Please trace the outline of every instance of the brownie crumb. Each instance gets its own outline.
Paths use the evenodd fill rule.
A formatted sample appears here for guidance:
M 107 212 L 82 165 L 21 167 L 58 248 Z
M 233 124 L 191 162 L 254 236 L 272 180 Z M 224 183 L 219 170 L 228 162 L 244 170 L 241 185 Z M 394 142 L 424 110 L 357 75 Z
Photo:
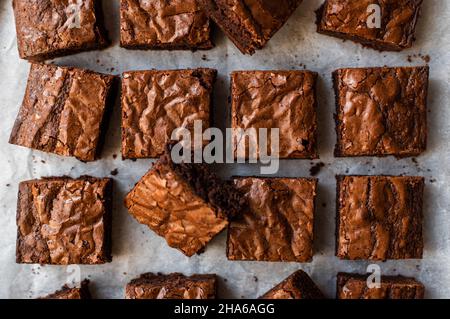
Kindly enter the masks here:
M 112 156 L 114 160 L 115 159 L 117 158 L 117 154 L 113 154 Z
M 416 158 L 412 158 L 411 160 L 414 164 L 418 165 L 419 164 L 417 159 Z
M 203 54 L 201 58 L 203 61 L 210 61 L 208 57 L 206 56 L 208 55 Z
M 253 278 L 255 282 L 258 282 L 258 278 L 259 277 L 255 276 Z
M 118 169 L 117 168 L 113 170 L 110 172 L 111 175 L 114 176 L 118 175 Z
M 41 163 L 45 164 L 47 162 L 45 160 L 41 160 Z
M 6 187 L 10 187 L 10 186 L 9 182 L 7 185 L 6 183 Z
M 313 176 L 317 176 L 320 172 L 323 167 L 325 167 L 325 164 L 322 162 L 320 162 L 315 164 L 311 163 L 313 165 L 310 169 L 310 175 Z

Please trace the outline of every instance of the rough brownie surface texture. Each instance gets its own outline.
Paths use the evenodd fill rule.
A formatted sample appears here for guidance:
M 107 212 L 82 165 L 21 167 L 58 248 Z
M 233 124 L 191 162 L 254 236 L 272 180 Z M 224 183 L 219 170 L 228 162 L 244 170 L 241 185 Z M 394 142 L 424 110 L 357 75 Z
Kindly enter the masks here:
M 22 182 L 19 186 L 17 217 L 17 223 L 18 229 L 16 259 L 17 263 L 66 265 L 71 264 L 101 264 L 111 261 L 111 203 L 112 179 L 97 179 L 89 177 L 79 179 L 61 178 L 52 178 Z
M 125 298 L 128 299 L 216 299 L 216 294 L 217 280 L 216 275 L 193 275 L 188 277 L 178 273 L 166 275 L 148 273 L 142 275 L 138 278 L 131 281 L 126 287 Z
M 248 207 L 241 216 L 229 224 L 227 256 L 231 260 L 281 261 L 288 262 L 306 262 L 311 261 L 313 254 L 313 230 L 314 214 L 317 180 L 313 179 L 265 178 L 239 178 L 235 179 L 235 184 L 247 199 Z
M 178 128 L 185 128 L 193 132 L 195 120 L 202 121 L 203 129 L 207 129 L 210 125 L 212 92 L 217 73 L 214 69 L 192 69 L 194 70 L 146 71 L 127 72 L 123 74 L 122 89 L 122 158 L 157 158 L 163 154 L 167 143 L 171 138 L 172 132 Z
M 429 67 L 404 67 L 402 68 L 377 68 L 341 69 L 334 72 L 334 78 L 336 94 L 337 112 L 336 116 L 338 141 L 335 152 L 337 156 L 386 156 L 393 155 L 399 157 L 416 156 L 426 151 L 427 141 L 427 102 Z
M 308 275 L 303 270 L 299 270 L 287 278 L 282 282 L 259 298 L 263 299 L 324 299 L 324 296 L 320 290 Z
M 229 218 L 233 218 L 240 212 L 244 202 L 240 193 L 229 183 L 224 182 L 214 175 L 205 164 L 176 164 L 171 161 L 170 154 L 165 154 L 137 184 L 133 190 L 126 197 L 125 204 L 129 211 L 139 222 L 148 226 L 159 235 L 165 238 L 169 246 L 179 249 L 187 256 L 191 256 L 202 251 L 210 240 L 227 227 Z
M 101 7 L 101 0 L 13 0 L 13 5 L 16 23 L 19 54 L 21 58 L 40 61 L 78 52 L 81 51 L 104 48 L 108 43 L 102 23 L 103 18 Z
M 321 33 L 361 43 L 366 46 L 382 51 L 399 51 L 411 47 L 414 40 L 414 34 L 421 7 L 423 0 L 327 0 L 321 8 L 317 11 L 318 19 L 318 32 Z M 368 6 L 377 6 L 381 9 L 379 17 L 380 26 L 377 26 L 374 18 L 378 13 Z
M 201 8 L 197 0 L 173 0 L 169 1 L 165 0 L 144 1 L 134 0 L 121 0 L 120 14 L 121 20 L 121 46 L 133 49 L 211 49 L 213 46 L 210 36 L 211 31 L 209 19 Z
M 89 283 L 89 280 L 84 280 L 79 287 L 70 288 L 68 285 L 63 286 L 61 290 L 57 291 L 54 293 L 42 298 L 43 299 L 91 299 L 91 295 L 88 287 Z
M 248 130 L 255 128 L 258 134 L 259 128 L 279 128 L 280 132 L 279 151 L 280 158 L 317 158 L 316 142 L 317 128 L 317 116 L 316 112 L 317 106 L 315 89 L 317 74 L 309 71 L 238 71 L 231 74 L 232 101 L 232 128 Z M 235 155 L 242 157 L 235 149 Z M 247 157 L 249 148 L 247 144 L 246 149 Z M 270 139 L 270 131 L 267 135 Z
M 31 67 L 24 99 L 10 137 L 10 143 L 42 151 L 65 156 L 72 156 L 84 161 L 92 161 L 96 159 L 100 150 L 102 129 L 105 123 L 114 81 L 114 77 L 80 69 L 62 67 L 33 63 Z
M 228 36 L 232 40 L 242 53 L 247 54 L 254 54 L 256 49 L 262 49 L 270 39 L 285 23 L 301 2 L 301 0 L 279 0 L 275 1 L 271 0 L 199 0 L 204 10 Z
M 337 256 L 343 259 L 355 260 L 360 259 L 380 260 L 393 259 L 422 259 L 423 249 L 422 227 L 423 217 L 422 207 L 423 203 L 424 178 L 420 177 L 357 176 L 340 176 L 337 178 L 338 186 L 337 249 Z
M 381 288 L 369 288 L 367 284 L 368 275 L 362 275 L 343 273 L 339 273 L 337 277 L 337 298 L 340 299 L 423 299 L 425 291 L 424 285 L 413 278 L 409 278 L 400 276 L 381 276 Z

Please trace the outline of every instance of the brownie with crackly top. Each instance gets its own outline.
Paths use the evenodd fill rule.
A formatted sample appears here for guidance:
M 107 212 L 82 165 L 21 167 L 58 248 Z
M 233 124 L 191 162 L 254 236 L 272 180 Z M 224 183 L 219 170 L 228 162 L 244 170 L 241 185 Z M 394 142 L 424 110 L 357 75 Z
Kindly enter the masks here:
M 89 280 L 86 280 L 82 281 L 79 287 L 69 287 L 68 285 L 64 285 L 61 289 L 53 293 L 39 299 L 67 299 L 67 300 L 71 299 L 75 300 L 92 299 L 91 296 L 89 289 Z
M 17 235 L 16 262 L 26 264 L 50 264 L 55 265 L 86 264 L 90 265 L 107 263 L 111 261 L 111 236 L 112 214 L 111 210 L 112 188 L 112 180 L 107 178 L 102 179 L 85 176 L 78 179 L 64 177 L 57 177 L 21 182 L 19 188 L 17 210 Z
M 11 134 L 9 143 L 63 156 L 75 157 L 84 162 L 94 161 L 99 157 L 104 138 L 106 123 L 113 102 L 115 77 L 77 68 L 65 67 L 37 63 L 33 63 L 31 66 L 25 95 Z
M 103 24 L 103 17 L 101 0 L 13 0 L 13 6 L 15 17 L 18 47 L 20 58 L 36 61 L 41 61 L 75 53 L 83 51 L 99 49 L 105 48 L 109 44 Z
M 337 142 L 335 150 L 335 156 L 340 157 L 374 156 L 381 157 L 387 156 L 406 157 L 417 156 L 426 151 L 427 143 L 427 106 L 429 67 L 410 67 L 350 68 L 337 70 L 333 74 L 336 98 L 336 122 Z
M 340 259 L 355 260 L 379 260 L 383 261 L 389 259 L 421 259 L 423 254 L 423 237 L 422 233 L 423 213 L 423 196 L 425 183 L 423 177 L 381 176 L 337 176 L 337 207 L 336 240 L 336 254 Z

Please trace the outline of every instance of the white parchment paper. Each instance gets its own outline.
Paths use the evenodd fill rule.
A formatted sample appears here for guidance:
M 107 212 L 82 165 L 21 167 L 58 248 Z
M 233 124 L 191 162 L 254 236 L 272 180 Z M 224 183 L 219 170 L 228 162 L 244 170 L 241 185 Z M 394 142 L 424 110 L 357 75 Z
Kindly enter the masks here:
M 113 237 L 113 263 L 100 266 L 80 266 L 81 277 L 91 279 L 93 295 L 98 298 L 123 298 L 125 283 L 144 272 L 216 273 L 221 277 L 220 298 L 256 298 L 299 268 L 307 271 L 329 297 L 335 297 L 335 278 L 338 271 L 365 272 L 368 262 L 339 261 L 334 255 L 335 199 L 335 174 L 401 174 L 425 176 L 427 181 L 425 199 L 425 252 L 423 260 L 391 261 L 379 264 L 384 274 L 414 276 L 425 284 L 427 298 L 450 298 L 450 104 L 450 0 L 426 0 L 413 49 L 398 53 L 382 53 L 362 47 L 356 44 L 317 34 L 315 30 L 315 11 L 323 0 L 305 0 L 287 24 L 269 43 L 268 47 L 253 56 L 244 56 L 218 31 L 216 37 L 217 47 L 210 51 L 189 52 L 133 51 L 122 49 L 118 46 L 119 36 L 118 0 L 104 0 L 106 22 L 114 45 L 105 51 L 83 53 L 55 60 L 57 64 L 83 67 L 102 72 L 118 74 L 124 71 L 150 68 L 165 69 L 200 67 L 211 67 L 220 70 L 215 95 L 216 127 L 227 127 L 229 84 L 229 73 L 234 70 L 261 69 L 307 69 L 320 72 L 319 93 L 320 160 L 326 164 L 318 176 L 320 182 L 315 225 L 315 260 L 309 264 L 288 263 L 236 262 L 227 261 L 225 253 L 226 233 L 222 234 L 209 244 L 204 254 L 188 258 L 167 246 L 164 240 L 133 219 L 123 206 L 123 197 L 149 168 L 151 160 L 122 161 L 120 155 L 120 104 L 116 104 L 102 160 L 94 163 L 85 164 L 76 160 L 30 150 L 8 144 L 9 135 L 23 97 L 29 66 L 27 62 L 18 58 L 13 14 L 10 0 L 0 0 L 0 7 L 0 206 L 0 298 L 34 298 L 54 291 L 67 281 L 73 269 L 59 266 L 19 265 L 15 263 L 17 185 L 21 181 L 45 176 L 68 175 L 75 177 L 86 174 L 101 177 L 111 175 L 111 171 L 118 170 L 115 180 Z M 338 67 L 348 67 L 420 65 L 427 63 L 418 55 L 430 55 L 431 77 L 429 95 L 429 145 L 427 153 L 415 160 L 387 158 L 334 159 L 333 154 L 335 139 L 333 115 L 334 111 L 334 94 L 331 81 L 331 72 Z M 280 176 L 309 177 L 310 161 L 293 160 L 281 162 Z M 223 176 L 260 174 L 257 165 L 224 165 L 217 167 Z

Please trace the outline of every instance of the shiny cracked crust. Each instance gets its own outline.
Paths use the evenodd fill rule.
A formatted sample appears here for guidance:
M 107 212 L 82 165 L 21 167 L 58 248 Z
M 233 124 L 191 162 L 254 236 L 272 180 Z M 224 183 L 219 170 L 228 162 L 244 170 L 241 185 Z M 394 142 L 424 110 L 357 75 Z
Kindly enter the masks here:
M 111 203 L 112 179 L 97 179 L 89 177 L 79 179 L 61 178 L 53 178 L 20 182 L 19 189 L 17 215 L 17 224 L 18 228 L 16 258 L 17 263 L 66 265 L 71 264 L 102 264 L 111 261 Z
M 299 262 L 308 262 L 312 260 L 313 252 L 313 219 L 314 215 L 317 180 L 311 179 L 265 178 L 239 178 L 235 179 L 235 185 L 244 195 L 248 202 L 248 208 L 244 210 L 242 217 L 230 223 L 228 232 L 227 257 L 231 260 L 241 260 Z
M 282 282 L 272 289 L 259 298 L 261 299 L 324 299 L 324 296 L 320 290 L 308 275 L 303 270 L 299 270 L 287 278 Z
M 256 50 L 261 49 L 265 46 L 270 39 L 285 23 L 302 1 L 300 0 L 279 0 L 275 1 L 271 0 L 198 0 L 207 14 L 227 35 L 232 40 L 242 53 L 247 54 L 254 54 Z
M 13 5 L 16 23 L 19 54 L 21 58 L 38 61 L 49 59 L 82 51 L 105 48 L 108 44 L 103 25 L 103 17 L 100 0 L 85 0 L 81 1 L 71 0 L 13 0 Z
M 371 156 L 387 156 L 392 155 L 399 157 L 418 156 L 426 150 L 427 142 L 427 102 L 429 67 L 411 67 L 385 68 L 341 69 L 333 72 L 336 95 L 336 127 L 338 140 L 335 152 L 336 157 Z
M 178 273 L 166 275 L 149 273 L 141 275 L 139 278 L 133 280 L 126 286 L 125 297 L 127 299 L 216 299 L 216 294 L 217 280 L 216 275 L 193 275 L 188 277 Z
M 316 84 L 317 74 L 309 71 L 238 71 L 231 74 L 232 104 L 232 127 L 247 130 L 253 128 L 257 130 L 261 128 L 280 128 L 279 154 L 280 158 L 306 158 L 313 159 L 318 157 L 316 144 L 317 136 L 317 113 Z M 246 149 L 247 157 L 249 153 L 247 144 Z M 238 151 L 235 150 L 235 157 Z
M 102 140 L 101 136 L 110 104 L 115 76 L 104 75 L 86 70 L 34 63 L 32 63 L 24 99 L 11 134 L 9 143 L 64 156 L 72 156 L 84 161 L 94 161 L 98 156 Z
M 127 159 L 142 158 L 157 158 L 164 153 L 166 145 L 170 140 L 173 131 L 178 128 L 186 128 L 193 131 L 195 120 L 202 120 L 204 130 L 210 126 L 212 90 L 218 71 L 211 69 L 191 69 L 193 70 L 144 71 L 127 72 L 123 74 L 122 89 L 122 156 Z
M 213 46 L 210 35 L 211 31 L 209 20 L 199 5 L 197 0 L 173 0 L 169 1 L 165 0 L 146 1 L 130 0 L 121 0 L 120 14 L 121 18 L 121 46 L 132 49 L 211 49 Z
M 424 178 L 420 177 L 361 176 L 338 176 L 337 180 L 338 186 L 337 195 L 338 203 L 336 255 L 342 259 L 356 260 L 360 259 L 371 260 L 404 259 L 421 259 L 423 252 L 423 240 L 422 235 Z
M 415 29 L 423 0 L 328 0 L 324 4 L 317 12 L 318 20 L 318 32 L 324 34 L 360 43 L 366 46 L 382 51 L 399 51 L 411 47 L 414 40 Z M 367 23 L 371 18 L 373 12 L 368 10 L 369 5 L 379 5 L 381 9 L 381 28 L 372 28 Z
M 81 282 L 81 286 L 79 287 L 70 288 L 70 287 L 66 285 L 62 287 L 62 289 L 54 293 L 39 299 L 91 299 L 91 295 L 88 287 L 89 283 L 89 280 L 83 280 L 85 281 Z
M 368 275 L 362 275 L 343 273 L 339 273 L 337 277 L 337 298 L 340 299 L 423 299 L 425 291 L 424 285 L 412 278 L 410 278 L 399 276 L 381 276 L 381 288 L 367 288 L 367 279 Z
M 242 201 L 239 193 L 230 185 L 221 181 L 203 164 L 175 164 L 170 161 L 169 157 L 165 154 L 138 183 L 125 199 L 125 205 L 132 216 L 166 239 L 168 245 L 179 250 L 189 257 L 203 251 L 209 241 L 228 226 L 228 218 L 232 218 L 240 212 Z

